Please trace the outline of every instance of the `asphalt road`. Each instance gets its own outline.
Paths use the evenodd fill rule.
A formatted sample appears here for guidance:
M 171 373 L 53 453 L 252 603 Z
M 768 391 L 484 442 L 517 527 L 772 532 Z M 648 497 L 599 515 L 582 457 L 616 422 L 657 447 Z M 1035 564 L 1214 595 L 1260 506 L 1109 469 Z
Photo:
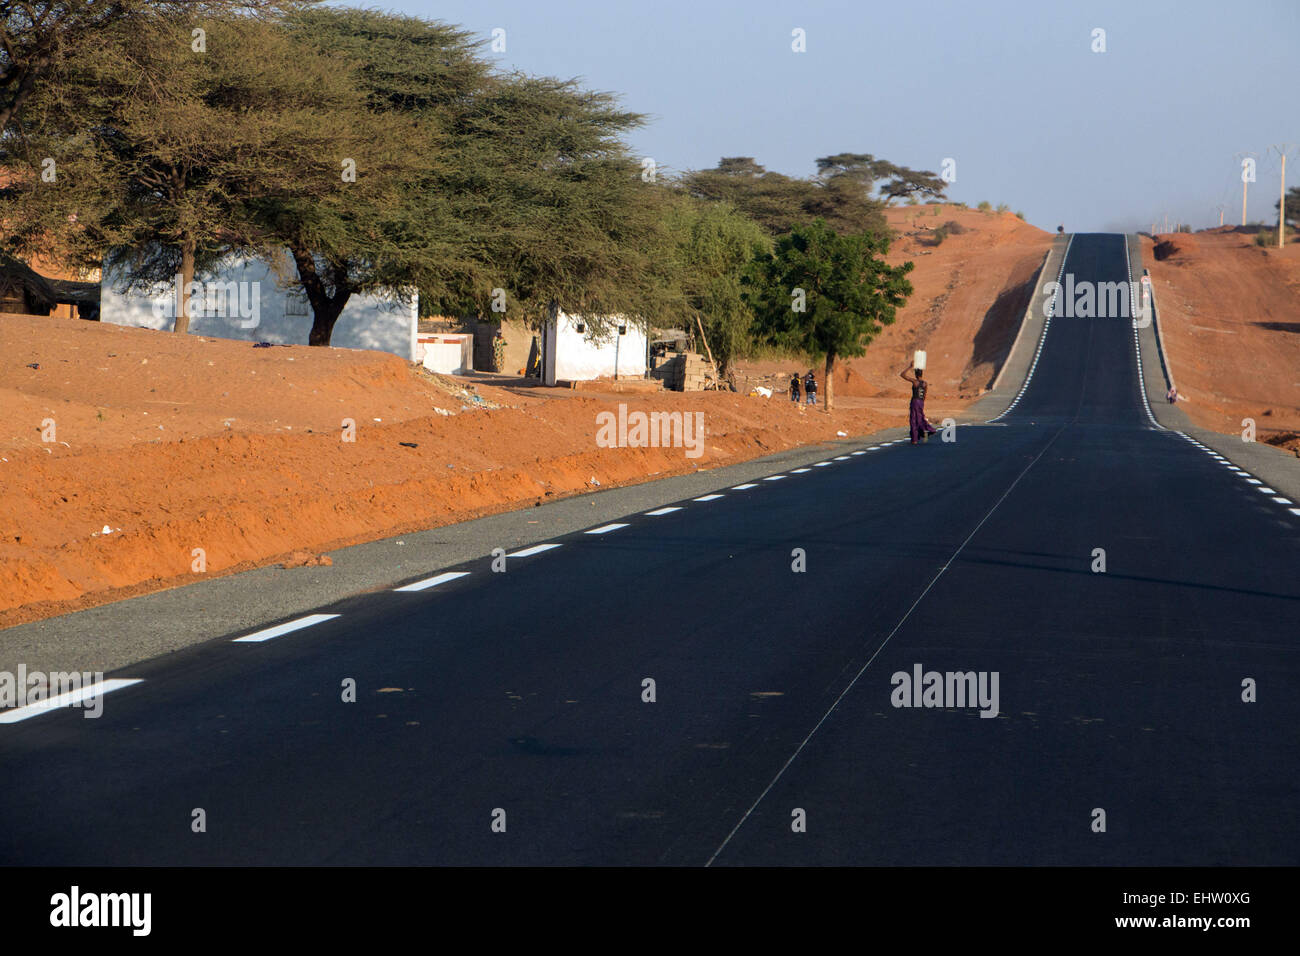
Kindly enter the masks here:
M 1130 320 L 1054 317 L 1024 392 L 997 422 L 956 429 L 956 441 L 879 446 L 659 514 L 633 513 L 605 530 L 555 536 L 553 549 L 511 558 L 495 573 L 487 554 L 454 570 L 469 573 L 417 591 L 381 590 L 318 609 L 337 616 L 264 641 L 235 641 L 239 633 L 111 675 L 143 680 L 107 695 L 97 720 L 72 707 L 0 726 L 0 862 L 8 864 L 1107 864 L 1295 864 L 1300 861 L 1300 674 L 1296 622 L 1300 595 L 1300 504 L 1280 501 L 1188 438 L 1157 426 L 1144 406 Z M 997 717 L 970 706 L 894 707 L 895 674 L 915 667 L 997 676 Z M 1081 281 L 1123 281 L 1127 268 L 1121 235 L 1074 236 L 1064 268 Z M 1244 679 L 1256 681 L 1256 702 L 1242 701 Z M 345 680 L 356 680 L 356 702 L 342 700 Z M 204 810 L 206 832 L 192 829 L 196 808 Z

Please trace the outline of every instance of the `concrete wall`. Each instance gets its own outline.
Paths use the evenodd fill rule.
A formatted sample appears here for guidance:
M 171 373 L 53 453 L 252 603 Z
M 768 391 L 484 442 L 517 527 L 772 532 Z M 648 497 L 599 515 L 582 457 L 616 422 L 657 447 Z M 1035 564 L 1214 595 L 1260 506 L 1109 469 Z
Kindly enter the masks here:
M 549 385 L 555 381 L 579 381 L 607 377 L 640 377 L 646 373 L 647 336 L 645 331 L 630 321 L 624 323 L 625 334 L 618 334 L 618 318 L 610 317 L 611 327 L 604 337 L 596 337 L 580 316 L 572 316 L 559 309 L 556 316 L 548 324 L 545 378 Z
M 473 371 L 475 367 L 473 351 L 474 335 L 467 333 L 417 333 L 416 359 L 429 371 L 444 374 L 453 374 Z
M 294 282 L 296 274 L 286 255 L 278 274 L 266 260 L 233 258 L 213 274 L 195 276 L 205 287 L 205 310 L 191 316 L 190 333 L 220 338 L 288 344 L 307 344 L 312 322 L 310 307 Z M 413 298 L 409 306 L 379 295 L 352 296 L 336 324 L 330 341 L 333 347 L 382 350 L 415 362 L 418 304 Z M 101 322 L 166 330 L 174 324 L 176 291 L 173 283 L 147 292 L 120 292 L 121 274 L 105 272 L 101 285 Z M 221 284 L 221 289 L 206 290 L 207 283 Z

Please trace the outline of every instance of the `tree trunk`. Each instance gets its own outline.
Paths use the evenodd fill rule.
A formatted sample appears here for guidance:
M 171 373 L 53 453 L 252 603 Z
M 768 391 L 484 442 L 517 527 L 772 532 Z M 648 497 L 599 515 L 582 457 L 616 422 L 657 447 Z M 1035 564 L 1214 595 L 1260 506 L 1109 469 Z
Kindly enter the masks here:
M 325 347 L 330 345 L 333 329 L 341 313 L 344 303 L 335 304 L 332 298 L 322 307 L 313 306 L 313 324 L 309 334 L 308 345 Z
M 194 279 L 196 242 L 192 237 L 187 236 L 182 239 L 181 246 L 181 271 L 179 280 L 181 285 L 178 297 L 178 309 L 174 326 L 174 332 L 184 334 L 188 332 L 190 316 L 190 286 Z
M 309 250 L 293 247 L 291 252 L 296 264 L 300 282 L 312 308 L 313 322 L 309 335 L 308 345 L 325 347 L 330 345 L 333 329 L 352 293 L 351 287 L 347 280 L 347 266 L 332 263 L 330 267 L 331 291 L 317 269 L 315 259 Z
M 836 357 L 833 353 L 827 353 L 825 364 L 824 378 L 825 388 L 825 401 L 824 405 L 827 412 L 831 411 L 833 407 L 833 375 Z

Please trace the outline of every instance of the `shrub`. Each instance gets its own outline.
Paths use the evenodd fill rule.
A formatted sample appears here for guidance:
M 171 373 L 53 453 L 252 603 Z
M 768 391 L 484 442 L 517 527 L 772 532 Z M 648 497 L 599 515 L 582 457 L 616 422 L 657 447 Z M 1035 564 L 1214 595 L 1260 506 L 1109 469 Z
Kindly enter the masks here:
M 1009 211 L 1009 207 L 1006 203 L 1001 203 L 996 207 L 996 211 L 1000 214 L 1005 213 Z
M 1017 211 L 1015 214 L 1017 218 L 1022 219 L 1020 220 L 1025 221 L 1025 216 L 1023 211 Z

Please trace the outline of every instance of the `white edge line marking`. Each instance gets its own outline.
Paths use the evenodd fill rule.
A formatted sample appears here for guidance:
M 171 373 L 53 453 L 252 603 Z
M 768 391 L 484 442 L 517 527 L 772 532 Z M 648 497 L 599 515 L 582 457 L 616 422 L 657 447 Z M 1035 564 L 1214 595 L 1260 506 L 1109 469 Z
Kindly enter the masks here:
M 584 534 L 595 535 L 605 534 L 630 526 L 626 523 L 612 523 L 603 526 L 585 531 Z
M 815 463 L 814 467 L 823 467 L 828 466 L 832 463 L 828 461 L 821 462 Z
M 721 494 L 710 494 L 693 499 L 695 502 L 706 502 L 718 499 L 725 496 Z
M 561 543 L 544 543 L 526 548 L 517 552 L 506 554 L 506 558 L 526 557 L 535 555 L 553 549 L 560 547 Z
M 756 483 L 748 483 L 737 486 L 734 486 L 732 490 L 746 490 L 757 486 Z
M 233 642 L 245 642 L 254 643 L 266 641 L 341 616 L 336 614 L 314 614 L 244 636 L 233 640 Z M 409 585 L 398 590 L 418 589 L 416 585 Z
M 1254 485 L 1261 485 L 1262 481 L 1256 478 L 1247 478 L 1246 481 Z
M 421 591 L 458 578 L 466 576 L 470 572 L 449 572 L 393 589 L 398 592 L 414 592 Z
M 129 679 L 115 678 L 97 682 L 73 691 L 69 691 L 48 699 L 31 703 L 9 711 L 0 711 L 0 724 L 14 723 L 58 709 L 70 706 L 119 689 L 141 683 L 143 679 Z
M 1289 508 L 1290 513 L 1297 515 L 1300 515 L 1300 508 Z
M 670 506 L 644 513 L 648 516 L 660 516 L 682 510 L 681 506 Z
M 717 858 L 817 732 L 879 655 L 944 573 L 1030 469 L 1036 464 L 1064 430 L 1064 425 L 1022 471 L 935 575 L 898 622 L 798 746 L 770 782 L 729 833 L 705 864 L 708 868 Z
M 792 474 L 799 474 L 809 472 L 811 469 L 808 467 L 803 467 L 792 470 Z
M 1290 500 L 1284 497 L 1276 497 L 1272 500 L 1277 503 L 1282 504 L 1288 505 L 1292 503 Z
M 1256 488 L 1256 490 L 1262 493 L 1267 494 L 1277 494 L 1276 490 L 1265 486 L 1261 486 Z
M 865 450 L 859 450 L 849 453 L 853 456 L 857 456 L 860 455 L 865 454 Z
M 833 460 L 838 461 L 843 460 L 847 460 L 849 456 L 845 455 L 841 455 L 834 458 Z
M 765 477 L 763 480 L 766 481 L 773 481 L 785 479 L 788 475 L 781 474 L 783 475 L 777 475 Z

